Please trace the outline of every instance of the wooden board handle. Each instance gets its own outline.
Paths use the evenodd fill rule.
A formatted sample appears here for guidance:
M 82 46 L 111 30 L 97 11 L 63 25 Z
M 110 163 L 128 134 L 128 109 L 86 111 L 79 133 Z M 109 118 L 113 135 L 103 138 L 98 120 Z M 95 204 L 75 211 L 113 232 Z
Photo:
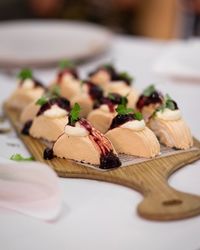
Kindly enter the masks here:
M 153 220 L 173 220 L 185 218 L 200 214 L 200 197 L 193 195 L 181 192 L 175 190 L 166 183 L 162 182 L 162 188 L 160 184 L 159 187 L 161 188 L 158 192 L 158 189 L 154 190 L 150 192 L 144 196 L 144 200 L 139 204 L 138 208 L 138 212 L 142 217 Z
M 143 217 L 148 219 L 155 220 L 175 220 L 189 217 L 200 214 L 200 196 L 190 194 L 178 191 L 168 185 L 168 177 L 176 170 L 184 165 L 184 163 L 170 166 L 170 161 L 166 161 L 167 166 L 162 164 L 162 165 L 157 164 L 147 171 L 147 169 L 143 173 L 143 182 L 142 189 L 140 189 L 144 196 L 144 200 L 140 203 L 137 209 L 139 214 Z M 190 160 L 194 161 L 195 157 Z

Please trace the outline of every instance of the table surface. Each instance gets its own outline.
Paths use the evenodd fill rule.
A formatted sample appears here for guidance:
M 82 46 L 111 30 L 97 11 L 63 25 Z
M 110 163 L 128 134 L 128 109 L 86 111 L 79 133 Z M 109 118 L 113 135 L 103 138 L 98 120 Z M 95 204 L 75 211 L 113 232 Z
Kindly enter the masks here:
M 115 250 L 150 249 L 155 250 L 159 249 L 166 250 L 171 249 L 192 250 L 196 250 L 200 249 L 200 216 L 185 220 L 170 222 L 156 222 L 144 220 L 137 215 L 136 211 L 136 207 L 143 197 L 140 194 L 133 190 L 117 185 L 96 181 L 76 179 L 60 179 L 60 184 L 63 194 L 63 212 L 58 220 L 52 223 L 48 223 L 26 216 L 11 211 L 0 209 L 0 244 L 2 250 L 52 250 L 56 249 L 63 250 L 68 249 L 83 250 L 103 250 L 101 249 Z M 181 83 L 159 77 L 152 72 L 152 64 L 167 46 L 165 42 L 137 39 L 130 37 L 115 37 L 112 49 L 106 54 L 95 60 L 81 66 L 80 69 L 82 74 L 93 68 L 100 63 L 113 61 L 119 69 L 126 70 L 135 76 L 135 87 L 141 90 L 150 83 L 155 83 L 160 90 L 169 93 L 178 102 L 179 106 L 193 133 L 198 138 L 200 138 L 200 117 L 199 113 L 200 101 L 200 84 L 187 82 Z M 200 194 L 200 161 L 180 170 L 170 177 L 169 181 L 170 185 L 182 191 Z M 15 87 L 14 78 L 2 73 L 0 75 L 0 104 L 6 98 Z M 9 158 L 12 153 L 19 153 L 28 154 L 23 145 L 14 136 L 9 140 L 15 140 L 18 146 L 9 151 L 5 145 L 5 138 L 1 135 L 0 140 L 1 151 L 0 152 L 0 158 Z M 37 70 L 36 74 L 47 83 L 52 79 L 55 69 L 53 70 Z

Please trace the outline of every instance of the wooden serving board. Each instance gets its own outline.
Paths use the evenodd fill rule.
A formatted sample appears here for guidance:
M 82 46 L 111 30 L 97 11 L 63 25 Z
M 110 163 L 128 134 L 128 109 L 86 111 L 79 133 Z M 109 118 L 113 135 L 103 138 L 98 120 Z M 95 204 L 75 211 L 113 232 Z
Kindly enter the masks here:
M 144 198 L 142 202 L 138 205 L 137 210 L 141 217 L 151 220 L 159 220 L 163 221 L 168 220 L 176 220 L 194 216 L 200 214 L 200 196 L 185 193 L 178 191 L 171 187 L 169 185 L 167 181 L 170 175 L 178 169 L 200 158 L 200 142 L 194 139 L 197 150 L 189 152 L 185 152 L 152 160 L 134 165 L 115 169 L 107 171 L 101 171 L 80 165 L 74 162 L 63 159 L 55 158 L 52 160 L 43 160 L 43 151 L 45 147 L 40 141 L 27 136 L 22 135 L 19 130 L 18 113 L 6 107 L 5 104 L 4 109 L 7 116 L 18 133 L 18 134 L 30 152 L 35 158 L 37 161 L 44 162 L 51 166 L 57 173 L 60 177 L 81 178 L 91 179 L 115 183 L 137 190 L 142 194 Z

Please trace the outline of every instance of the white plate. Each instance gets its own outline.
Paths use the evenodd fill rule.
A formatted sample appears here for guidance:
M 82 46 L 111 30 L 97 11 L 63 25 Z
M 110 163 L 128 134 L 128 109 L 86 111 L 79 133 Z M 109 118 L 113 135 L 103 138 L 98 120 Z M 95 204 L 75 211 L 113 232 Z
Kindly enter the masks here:
M 164 51 L 161 55 L 157 60 L 153 66 L 153 70 L 157 73 L 161 75 L 172 77 L 175 77 L 179 79 L 193 79 L 200 80 L 200 39 L 190 39 L 192 40 L 184 41 L 178 41 L 172 42 L 166 47 Z
M 107 30 L 99 26 L 91 24 L 79 22 L 63 21 L 17 21 L 13 22 L 5 22 L 0 25 L 0 64 L 3 66 L 11 66 L 44 65 L 55 63 L 62 59 L 66 58 L 74 60 L 84 59 L 93 56 L 102 52 L 109 47 L 111 40 L 111 33 Z

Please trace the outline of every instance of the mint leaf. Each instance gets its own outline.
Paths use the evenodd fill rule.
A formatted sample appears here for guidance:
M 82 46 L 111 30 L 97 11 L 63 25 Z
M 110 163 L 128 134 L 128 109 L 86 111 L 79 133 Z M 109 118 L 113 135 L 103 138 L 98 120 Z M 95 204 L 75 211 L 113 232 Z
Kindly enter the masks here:
M 10 159 L 14 161 L 34 161 L 34 158 L 32 157 L 24 157 L 19 154 L 15 154 L 11 156 Z
M 169 94 L 166 94 L 165 96 L 165 100 L 172 100 L 172 99 Z
M 48 101 L 48 99 L 44 96 L 43 96 L 36 101 L 36 105 L 42 106 L 43 105 L 47 103 Z
M 50 95 L 57 96 L 59 97 L 60 95 L 60 91 L 61 93 L 60 87 L 57 85 L 56 85 L 50 90 L 49 94 L 50 92 Z
M 165 96 L 165 108 L 167 108 L 171 110 L 175 110 L 176 108 L 175 102 L 173 100 L 167 93 Z
M 119 73 L 119 75 L 120 79 L 125 80 L 131 83 L 133 81 L 133 77 L 131 76 L 126 72 L 123 72 Z
M 175 110 L 175 108 L 176 110 L 175 105 L 173 101 L 168 101 L 170 100 L 166 101 L 166 108 L 167 108 L 171 110 Z
M 62 60 L 59 64 L 59 68 L 63 69 L 72 68 L 75 66 L 73 62 L 69 60 Z
M 163 113 L 166 107 L 165 103 L 162 104 L 162 105 L 155 110 L 155 112 L 159 112 L 160 111 Z
M 121 104 L 125 106 L 126 108 L 128 101 L 128 100 L 126 96 L 122 96 L 121 99 Z
M 163 104 L 158 108 L 156 110 L 157 113 L 158 111 L 165 112 L 163 111 L 167 108 L 171 110 L 176 110 L 178 108 L 176 102 L 168 95 L 170 94 L 166 94 L 164 100 Z
M 126 108 L 126 106 L 122 104 L 119 104 L 116 109 L 117 113 L 120 115 L 125 115 L 131 113 L 133 113 L 135 111 L 131 108 Z
M 30 69 L 26 68 L 24 69 L 23 69 L 18 73 L 17 77 L 22 80 L 28 79 L 28 78 L 32 79 L 33 77 L 32 71 Z
M 114 68 L 112 64 L 111 63 L 107 63 L 103 65 L 103 68 L 108 69 L 108 70 Z
M 139 112 L 138 112 L 134 113 L 134 115 L 135 119 L 139 121 L 143 120 L 143 115 Z
M 125 96 L 121 96 L 119 95 L 120 98 L 119 103 L 120 104 L 124 105 L 125 107 L 127 105 L 128 101 L 127 96 L 129 95 Z M 114 94 L 110 93 L 109 93 L 107 97 L 112 101 L 118 101 L 118 96 Z
M 51 99 L 56 98 L 60 96 L 60 87 L 56 85 L 57 86 L 55 86 L 51 89 L 44 95 L 36 101 L 36 105 L 40 105 L 41 106 L 45 104 Z
M 81 109 L 79 104 L 77 103 L 76 102 L 70 112 L 69 117 L 69 124 L 71 125 L 75 123 L 75 122 L 79 120 L 79 114 Z
M 149 85 L 145 90 L 144 88 L 143 95 L 148 97 L 149 96 L 154 92 L 156 91 L 155 87 L 152 83 L 152 85 Z

